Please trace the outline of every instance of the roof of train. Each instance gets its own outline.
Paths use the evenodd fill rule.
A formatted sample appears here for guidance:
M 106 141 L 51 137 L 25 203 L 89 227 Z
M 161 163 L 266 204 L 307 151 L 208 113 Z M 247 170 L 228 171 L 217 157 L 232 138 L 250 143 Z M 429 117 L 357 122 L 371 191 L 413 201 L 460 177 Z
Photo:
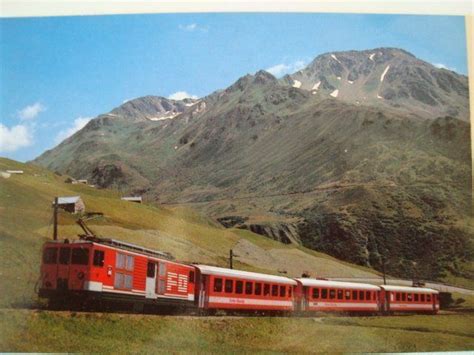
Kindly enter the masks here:
M 334 281 L 322 280 L 307 278 L 297 278 L 296 280 L 302 284 L 303 286 L 324 287 L 342 288 L 346 289 L 369 290 L 380 291 L 380 287 L 374 285 L 368 284 L 359 283 L 345 282 Z
M 211 266 L 203 265 L 195 265 L 196 268 L 199 269 L 202 274 L 208 275 L 223 276 L 247 279 L 262 281 L 273 282 L 288 284 L 292 285 L 296 285 L 296 281 L 287 277 L 271 275 L 245 271 L 223 268 Z
M 387 291 L 404 292 L 425 293 L 430 294 L 434 293 L 438 295 L 439 291 L 432 289 L 428 288 L 414 287 L 402 286 L 384 285 L 379 286 Z

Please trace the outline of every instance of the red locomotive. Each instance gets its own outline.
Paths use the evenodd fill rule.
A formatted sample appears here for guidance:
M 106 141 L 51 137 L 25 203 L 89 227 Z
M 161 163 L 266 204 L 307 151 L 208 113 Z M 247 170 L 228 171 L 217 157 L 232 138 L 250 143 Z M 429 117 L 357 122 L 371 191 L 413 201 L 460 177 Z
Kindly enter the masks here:
M 314 312 L 355 312 L 359 314 L 405 312 L 427 312 L 435 314 L 439 309 L 438 291 L 420 287 L 384 286 L 303 278 L 293 279 L 285 277 L 229 269 L 204 265 L 189 265 L 173 261 L 169 254 L 114 240 L 90 236 L 71 243 L 55 241 L 44 243 L 39 295 L 49 299 L 52 304 L 69 304 L 69 301 L 92 306 L 108 301 L 133 306 L 136 311 L 141 311 L 144 307 L 153 306 L 156 310 L 193 309 L 212 314 L 218 310 L 269 313 L 289 313 L 310 314 Z

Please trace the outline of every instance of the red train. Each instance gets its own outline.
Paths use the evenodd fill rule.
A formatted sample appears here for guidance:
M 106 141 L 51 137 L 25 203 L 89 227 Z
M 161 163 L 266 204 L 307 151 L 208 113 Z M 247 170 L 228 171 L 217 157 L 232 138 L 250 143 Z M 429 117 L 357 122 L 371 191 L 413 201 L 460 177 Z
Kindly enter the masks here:
M 114 240 L 94 237 L 71 242 L 48 242 L 44 244 L 39 295 L 48 299 L 51 305 L 64 305 L 77 304 L 95 306 L 104 302 L 128 306 L 132 305 L 137 312 L 145 307 L 164 311 L 191 309 L 211 314 L 219 310 L 259 313 L 289 313 L 310 314 L 316 312 L 352 312 L 362 314 L 390 313 L 397 312 L 437 313 L 439 309 L 438 291 L 426 288 L 363 284 L 301 278 L 293 279 L 284 277 L 203 265 L 189 265 L 173 261 L 165 253 Z

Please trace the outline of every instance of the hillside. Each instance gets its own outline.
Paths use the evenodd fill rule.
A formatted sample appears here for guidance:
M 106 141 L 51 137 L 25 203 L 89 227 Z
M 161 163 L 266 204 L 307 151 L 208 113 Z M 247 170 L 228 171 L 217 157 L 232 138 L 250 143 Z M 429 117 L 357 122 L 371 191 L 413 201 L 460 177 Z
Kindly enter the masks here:
M 173 109 L 162 109 L 165 98 L 139 98 L 94 119 L 82 130 L 36 159 L 33 163 L 79 178 L 87 178 L 102 187 L 112 187 L 141 194 L 160 205 L 193 207 L 227 227 L 248 230 L 287 243 L 309 247 L 347 261 L 381 270 L 384 259 L 388 271 L 398 276 L 437 279 L 452 277 L 472 279 L 473 231 L 469 224 L 472 197 L 471 178 L 472 172 L 466 77 L 430 65 L 401 50 L 383 48 L 371 51 L 330 53 L 317 57 L 306 69 L 280 80 L 264 71 L 244 76 L 227 88 L 199 100 L 178 105 L 182 110 L 171 118 L 155 120 Z M 322 80 L 316 91 L 315 79 Z
M 105 215 L 103 219 L 89 222 L 88 225 L 99 235 L 111 237 L 156 249 L 171 252 L 176 259 L 189 262 L 209 263 L 226 267 L 229 249 L 233 249 L 238 256 L 233 264 L 242 269 L 275 273 L 286 271 L 288 276 L 299 276 L 304 271 L 309 271 L 315 276 L 373 276 L 373 271 L 339 261 L 326 255 L 295 246 L 287 246 L 258 236 L 248 231 L 226 229 L 202 216 L 198 212 L 185 208 L 157 208 L 146 204 L 141 205 L 120 200 L 118 193 L 110 190 L 100 190 L 84 185 L 75 185 L 64 183 L 67 178 L 35 166 L 0 158 L 0 170 L 13 169 L 25 170 L 23 175 L 13 175 L 8 178 L 0 177 L 0 249 L 2 253 L 0 260 L 0 289 L 1 296 L 0 307 L 11 306 L 27 306 L 32 304 L 34 297 L 34 288 L 38 276 L 41 257 L 41 244 L 52 236 L 52 216 L 51 203 L 56 195 L 65 196 L 80 195 L 85 203 L 87 211 L 102 211 Z M 64 212 L 60 214 L 59 238 L 73 238 L 83 231 L 75 224 L 75 216 Z

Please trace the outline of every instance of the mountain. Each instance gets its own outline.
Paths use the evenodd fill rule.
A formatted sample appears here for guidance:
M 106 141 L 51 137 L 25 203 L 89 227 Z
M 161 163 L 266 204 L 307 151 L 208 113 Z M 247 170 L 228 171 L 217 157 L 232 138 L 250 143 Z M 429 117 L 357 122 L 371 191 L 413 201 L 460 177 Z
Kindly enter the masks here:
M 366 105 L 396 109 L 409 115 L 430 118 L 447 115 L 469 121 L 469 98 L 467 77 L 445 69 L 439 69 L 403 50 L 391 48 L 380 48 L 372 50 L 360 51 L 336 52 L 321 55 L 314 59 L 306 68 L 291 75 L 287 75 L 282 79 L 289 84 L 310 91 L 314 94 L 323 93 L 357 105 Z
M 396 94 L 403 89 L 403 81 L 416 80 L 409 75 L 388 80 L 391 71 L 416 71 L 417 67 L 430 67 L 430 77 L 449 75 L 449 91 L 441 90 L 433 80 L 419 83 L 430 97 L 438 94 L 438 104 L 431 107 L 432 113 L 424 114 L 427 105 L 411 90 L 408 98 L 395 95 L 393 100 L 372 99 L 365 102 L 352 102 L 346 89 L 331 78 L 335 60 L 331 54 L 319 56 L 305 70 L 279 80 L 264 71 L 242 77 L 229 87 L 196 101 L 185 103 L 173 102 L 176 111 L 181 108 L 180 113 L 168 118 L 170 107 L 161 108 L 166 99 L 155 97 L 139 98 L 93 120 L 76 134 L 36 159 L 35 163 L 78 178 L 88 178 L 97 185 L 142 194 L 149 200 L 162 204 L 190 205 L 219 221 L 225 226 L 246 229 L 286 243 L 301 244 L 348 261 L 381 269 L 384 261 L 389 272 L 400 276 L 438 278 L 456 276 L 473 277 L 468 261 L 472 260 L 472 230 L 467 225 L 471 203 L 471 171 L 470 126 L 463 112 L 468 112 L 467 98 L 463 105 L 457 91 L 466 78 L 442 69 L 437 69 L 401 50 L 382 49 L 371 51 L 335 53 L 335 57 L 345 64 L 336 74 L 348 79 L 349 67 L 360 75 L 353 80 L 353 97 L 364 97 L 370 90 L 362 83 L 378 77 L 381 91 L 393 90 Z M 364 61 L 381 62 L 362 71 Z M 450 116 L 445 114 L 452 107 L 458 107 L 456 115 Z M 318 90 L 314 89 L 315 74 L 321 81 Z M 390 65 L 382 81 L 380 70 Z M 340 89 L 340 95 L 330 95 Z

